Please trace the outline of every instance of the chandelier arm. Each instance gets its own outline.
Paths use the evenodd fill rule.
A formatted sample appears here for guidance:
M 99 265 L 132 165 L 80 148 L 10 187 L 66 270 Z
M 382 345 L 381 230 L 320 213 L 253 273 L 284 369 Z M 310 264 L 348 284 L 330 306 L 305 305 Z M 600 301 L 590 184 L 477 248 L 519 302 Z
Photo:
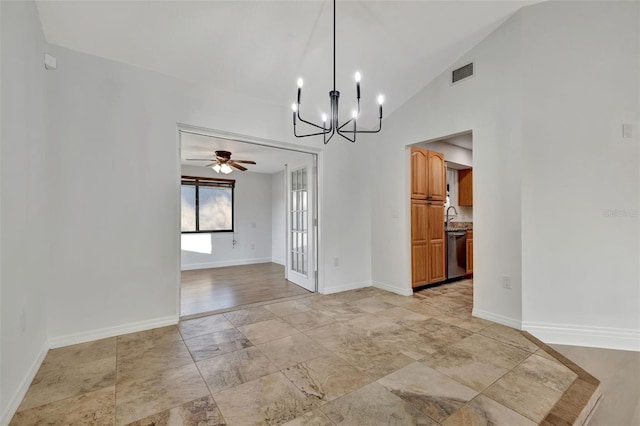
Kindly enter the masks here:
M 347 130 L 339 130 L 340 133 L 377 133 L 381 131 L 381 120 L 380 120 L 378 129 L 374 130 L 357 130 L 356 132 Z
M 324 130 L 326 131 L 307 134 L 300 135 L 296 133 L 296 129 L 294 126 L 294 136 L 299 137 L 299 138 L 312 136 L 325 135 L 331 133 L 331 130 L 329 129 Z
M 355 143 L 355 135 L 353 139 L 344 134 L 347 133 L 353 133 L 351 132 L 345 132 L 338 130 L 337 133 L 342 137 L 345 139 L 346 139 L 352 143 Z
M 325 145 L 328 144 L 328 143 L 335 134 L 337 132 L 334 130 L 332 130 L 331 134 L 328 139 L 327 138 L 324 142 Z
M 326 130 L 325 127 L 321 126 L 318 125 L 303 119 L 300 115 L 300 108 L 298 108 L 297 111 L 297 117 L 300 121 L 304 123 L 320 129 Z M 319 134 L 321 134 L 320 132 Z
M 342 128 L 346 126 L 352 122 L 354 120 L 352 119 L 354 118 L 350 119 L 344 123 L 340 126 L 338 128 L 339 131 L 343 129 Z

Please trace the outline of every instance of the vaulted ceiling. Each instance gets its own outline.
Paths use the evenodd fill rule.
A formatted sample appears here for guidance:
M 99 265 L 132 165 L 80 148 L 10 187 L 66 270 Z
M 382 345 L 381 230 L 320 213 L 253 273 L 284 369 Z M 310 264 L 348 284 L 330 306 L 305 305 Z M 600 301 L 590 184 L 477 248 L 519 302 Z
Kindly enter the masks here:
M 332 86 L 332 1 L 41 1 L 37 3 L 45 36 L 49 43 L 152 70 L 184 80 L 203 84 L 254 97 L 288 108 L 295 98 L 297 77 L 304 76 L 303 111 L 307 117 L 318 117 L 329 110 L 328 93 Z M 379 92 L 385 95 L 385 116 L 401 105 L 521 7 L 538 1 L 337 1 L 337 88 L 341 93 L 341 112 L 348 114 L 355 102 L 354 71 L 361 71 L 363 123 L 372 123 L 376 116 L 375 98 Z

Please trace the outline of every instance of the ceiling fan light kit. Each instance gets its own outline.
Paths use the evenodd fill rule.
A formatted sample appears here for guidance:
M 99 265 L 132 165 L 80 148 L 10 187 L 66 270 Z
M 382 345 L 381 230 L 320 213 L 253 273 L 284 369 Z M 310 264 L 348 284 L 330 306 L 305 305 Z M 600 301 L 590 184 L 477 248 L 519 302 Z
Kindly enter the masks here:
M 212 163 L 205 166 L 210 167 L 217 173 L 229 174 L 233 171 L 232 167 L 233 167 L 241 171 L 247 171 L 247 168 L 238 163 L 251 164 L 255 165 L 257 162 L 250 160 L 231 160 L 231 152 L 225 151 L 219 150 L 221 151 L 215 151 L 216 159 L 187 159 L 187 161 L 215 161 Z
M 357 130 L 357 120 L 360 114 L 360 84 L 361 76 L 359 72 L 355 73 L 357 108 L 352 111 L 352 118 L 341 125 L 339 123 L 338 111 L 340 93 L 336 89 L 336 0 L 333 0 L 333 90 L 329 92 L 330 100 L 330 118 L 326 114 L 322 114 L 322 126 L 303 119 L 300 114 L 301 96 L 303 81 L 300 77 L 298 81 L 297 102 L 292 104 L 293 116 L 293 123 L 294 135 L 299 138 L 321 135 L 323 136 L 324 144 L 327 144 L 336 133 L 353 143 L 356 141 L 356 135 L 362 133 L 377 133 L 381 130 L 382 114 L 382 106 L 385 98 L 381 95 L 378 96 L 379 112 L 379 124 L 377 130 Z M 298 134 L 296 130 L 297 120 L 320 130 L 306 134 Z M 351 124 L 353 124 L 352 131 L 345 127 Z M 328 117 L 330 121 L 327 127 L 327 121 Z

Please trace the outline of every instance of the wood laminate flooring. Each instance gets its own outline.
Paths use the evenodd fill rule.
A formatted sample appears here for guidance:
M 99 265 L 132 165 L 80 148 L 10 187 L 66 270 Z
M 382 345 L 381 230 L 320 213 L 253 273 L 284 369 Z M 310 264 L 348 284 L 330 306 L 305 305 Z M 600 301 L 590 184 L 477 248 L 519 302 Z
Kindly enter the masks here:
M 309 291 L 285 279 L 285 273 L 284 266 L 274 263 L 255 264 L 185 271 L 181 273 L 181 317 L 223 310 L 263 302 L 311 294 Z

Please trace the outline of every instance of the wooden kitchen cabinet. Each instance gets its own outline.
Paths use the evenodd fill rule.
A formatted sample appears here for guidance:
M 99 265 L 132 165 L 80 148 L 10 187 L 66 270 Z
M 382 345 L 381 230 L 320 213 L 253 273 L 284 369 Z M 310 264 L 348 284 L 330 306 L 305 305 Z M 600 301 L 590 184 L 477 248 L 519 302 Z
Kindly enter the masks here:
M 428 253 L 427 244 L 428 240 L 427 225 L 427 204 L 426 200 L 412 200 L 411 205 L 411 238 L 412 274 L 412 287 L 416 287 L 430 283 L 428 282 Z
M 472 169 L 466 169 L 464 170 L 458 170 L 458 206 L 473 206 L 473 174 Z
M 446 280 L 446 253 L 444 215 L 444 204 L 440 203 L 433 203 L 431 202 L 427 204 L 427 231 L 428 279 L 429 284 Z
M 432 201 L 440 201 L 444 202 L 446 198 L 446 167 L 444 157 L 444 155 L 438 152 L 428 151 L 427 154 L 428 161 L 427 180 L 427 186 L 428 190 L 427 195 L 427 200 Z
M 417 147 L 411 147 L 411 199 L 427 199 L 428 185 L 427 169 L 428 167 L 428 151 Z
M 446 252 L 444 222 L 444 201 L 446 197 L 446 168 L 443 154 L 415 147 L 411 147 L 411 258 L 412 287 L 416 287 L 439 282 L 446 279 Z
M 473 233 L 472 229 L 467 231 L 466 248 L 466 274 L 473 274 Z

